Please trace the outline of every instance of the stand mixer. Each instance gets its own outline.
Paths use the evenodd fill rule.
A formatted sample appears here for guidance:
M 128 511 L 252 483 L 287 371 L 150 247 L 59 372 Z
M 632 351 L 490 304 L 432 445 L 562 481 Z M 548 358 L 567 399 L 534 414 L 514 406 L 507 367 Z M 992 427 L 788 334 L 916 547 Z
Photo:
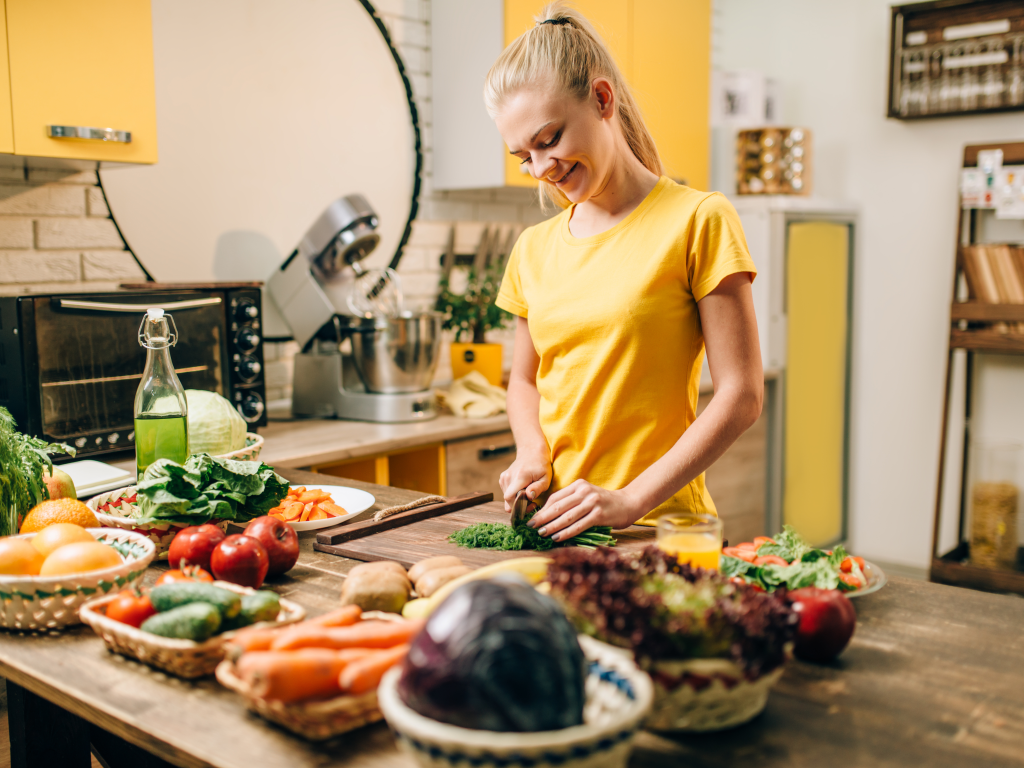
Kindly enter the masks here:
M 333 202 L 312 225 L 292 253 L 266 282 L 269 293 L 302 350 L 294 359 L 292 411 L 295 416 L 332 417 L 379 422 L 403 422 L 433 419 L 437 414 L 429 386 L 436 367 L 441 337 L 442 316 L 437 312 L 403 312 L 396 276 L 389 270 L 365 270 L 361 263 L 379 243 L 377 216 L 362 195 L 350 195 Z M 346 311 L 340 311 L 324 287 L 343 282 L 345 268 L 350 268 L 356 277 L 349 285 Z

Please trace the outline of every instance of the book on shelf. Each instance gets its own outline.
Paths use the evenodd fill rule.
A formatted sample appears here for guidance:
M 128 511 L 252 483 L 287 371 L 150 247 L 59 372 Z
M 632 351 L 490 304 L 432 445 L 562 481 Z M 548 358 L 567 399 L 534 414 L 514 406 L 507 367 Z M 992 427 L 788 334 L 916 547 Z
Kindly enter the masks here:
M 996 304 L 1024 304 L 1024 247 L 1005 244 L 965 245 L 961 249 L 961 263 L 970 298 L 983 303 Z M 1012 331 L 1024 333 L 1024 323 L 1011 323 L 998 322 L 993 324 L 994 329 L 1003 333 Z

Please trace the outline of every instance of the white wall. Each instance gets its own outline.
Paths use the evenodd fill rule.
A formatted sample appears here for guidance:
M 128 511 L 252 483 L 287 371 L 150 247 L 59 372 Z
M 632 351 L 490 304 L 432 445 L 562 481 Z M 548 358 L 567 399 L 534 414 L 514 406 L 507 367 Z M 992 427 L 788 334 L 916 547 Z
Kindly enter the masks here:
M 815 138 L 815 189 L 823 197 L 852 201 L 861 207 L 861 225 L 855 267 L 851 541 L 853 550 L 870 558 L 917 566 L 928 564 L 935 497 L 955 235 L 958 172 L 964 144 L 1024 139 L 1023 113 L 904 122 L 886 119 L 890 4 L 885 0 L 716 0 L 714 63 L 720 69 L 756 69 L 780 81 L 786 122 L 811 127 Z

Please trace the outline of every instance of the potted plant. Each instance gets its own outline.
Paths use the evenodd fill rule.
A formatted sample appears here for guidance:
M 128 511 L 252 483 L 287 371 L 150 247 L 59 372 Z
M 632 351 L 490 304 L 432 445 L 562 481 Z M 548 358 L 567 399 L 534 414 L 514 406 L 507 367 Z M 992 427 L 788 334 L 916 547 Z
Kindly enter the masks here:
M 453 380 L 460 378 L 473 370 L 479 371 L 492 385 L 502 386 L 502 345 L 498 343 L 486 343 L 486 331 L 505 327 L 512 316 L 494 304 L 499 289 L 504 267 L 503 259 L 497 259 L 490 265 L 479 269 L 470 267 L 464 292 L 453 292 L 450 275 L 442 275 L 436 309 L 445 314 L 444 329 L 454 331 L 455 339 L 451 346 L 451 359 Z

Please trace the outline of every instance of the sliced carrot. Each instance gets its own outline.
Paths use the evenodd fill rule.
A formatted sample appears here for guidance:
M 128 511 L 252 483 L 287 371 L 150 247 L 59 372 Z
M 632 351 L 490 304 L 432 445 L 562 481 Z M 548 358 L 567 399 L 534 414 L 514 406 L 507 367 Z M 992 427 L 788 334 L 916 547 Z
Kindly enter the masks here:
M 289 489 L 288 494 L 293 496 L 297 496 L 306 491 L 306 488 L 303 486 L 296 486 Z
M 327 512 L 323 510 L 319 507 L 315 507 L 308 518 L 310 521 L 326 519 L 331 516 Z
M 408 642 L 418 633 L 424 624 L 424 620 L 407 620 L 403 621 L 363 621 L 350 626 L 326 628 L 312 627 L 297 627 L 286 630 L 272 644 L 273 650 L 288 650 L 309 647 L 342 649 L 351 647 L 390 648 Z
M 309 490 L 299 495 L 297 500 L 304 504 L 314 503 L 320 499 L 322 493 L 318 490 Z
M 260 698 L 280 701 L 286 703 L 308 699 L 334 696 L 340 694 L 340 675 L 348 664 L 353 663 L 375 653 L 369 649 L 358 649 L 332 650 L 316 648 L 307 648 L 296 651 L 259 651 L 243 654 L 236 663 L 237 674 L 249 685 L 252 694 Z
M 339 684 L 342 691 L 354 695 L 359 695 L 376 689 L 385 673 L 391 668 L 402 661 L 408 653 L 409 645 L 404 644 L 388 649 L 374 652 L 366 656 L 347 664 L 340 674 Z
M 349 514 L 344 508 L 332 502 L 328 501 L 320 504 L 321 509 L 328 513 L 329 516 L 340 516 Z

